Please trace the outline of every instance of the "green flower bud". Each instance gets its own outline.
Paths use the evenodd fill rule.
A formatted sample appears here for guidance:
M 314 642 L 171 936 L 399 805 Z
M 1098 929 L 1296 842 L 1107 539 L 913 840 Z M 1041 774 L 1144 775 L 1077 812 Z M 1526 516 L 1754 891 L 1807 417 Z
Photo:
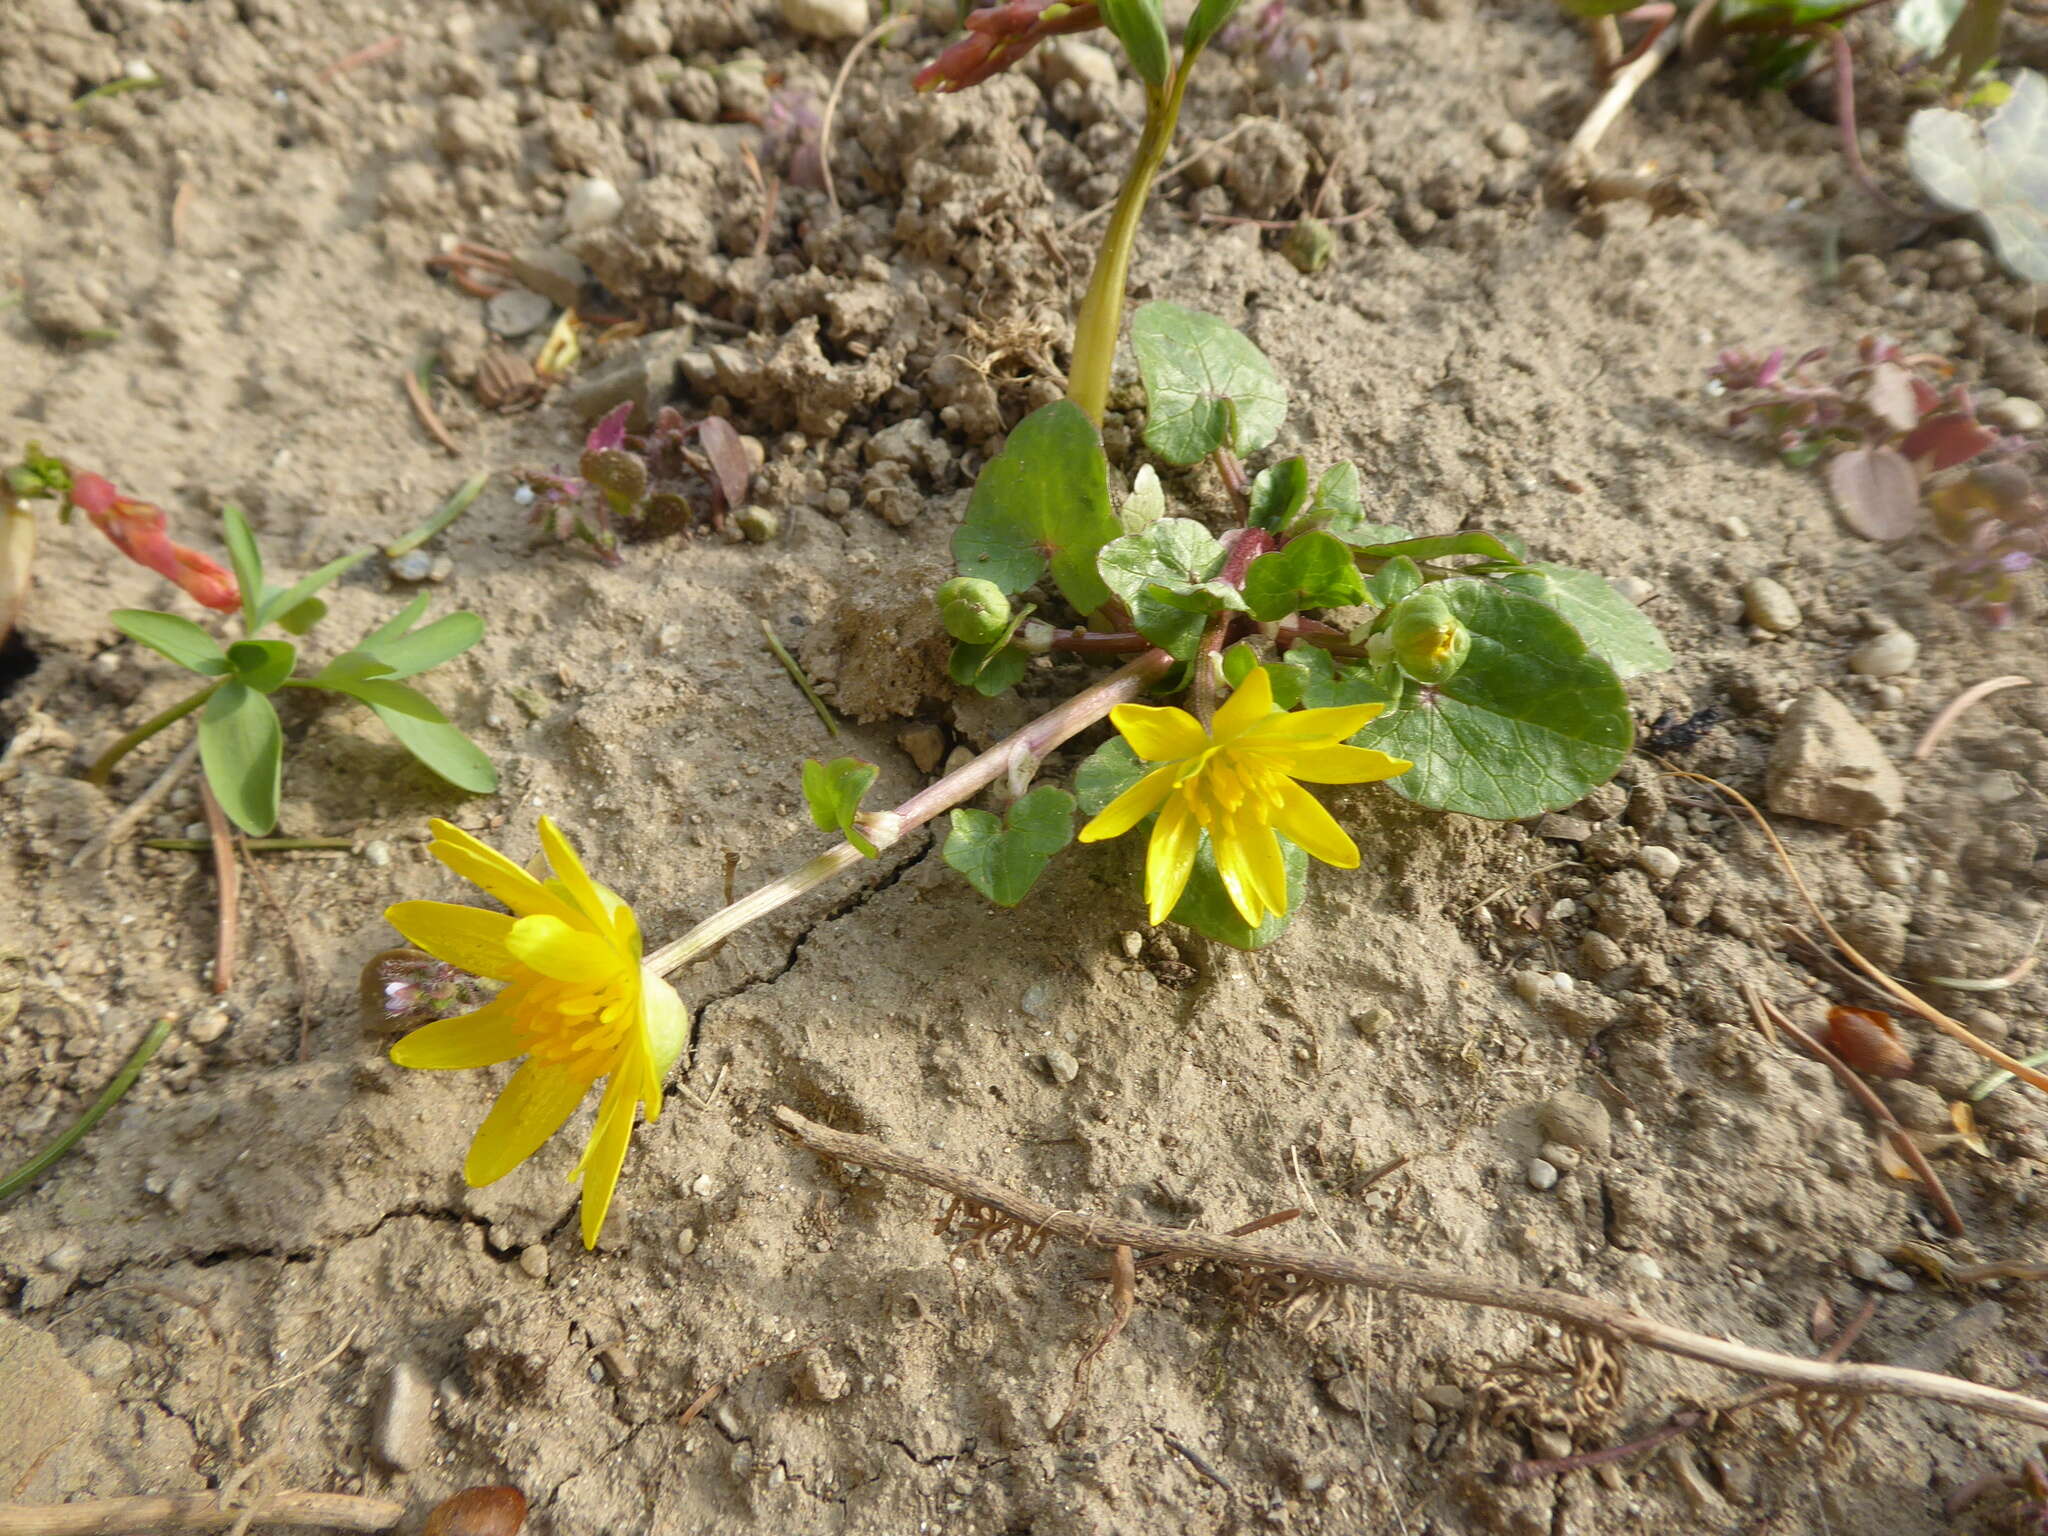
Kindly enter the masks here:
M 1402 600 L 1394 609 L 1386 630 L 1396 660 L 1407 675 L 1424 684 L 1442 684 L 1454 677 L 1466 661 L 1471 647 L 1471 633 L 1453 614 L 1443 597 L 1427 587 Z
M 989 644 L 1000 638 L 1010 623 L 1012 612 L 1008 598 L 995 583 L 980 578 L 956 577 L 941 586 L 934 595 L 945 629 L 954 638 L 966 644 Z

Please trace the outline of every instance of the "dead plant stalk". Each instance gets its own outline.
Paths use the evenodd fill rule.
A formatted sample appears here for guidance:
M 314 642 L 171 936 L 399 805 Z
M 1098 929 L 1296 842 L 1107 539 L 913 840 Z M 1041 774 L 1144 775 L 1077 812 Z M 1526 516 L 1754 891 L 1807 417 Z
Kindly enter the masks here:
M 1892 1396 L 1936 1402 L 2048 1429 L 2048 1402 L 1939 1373 L 1882 1365 L 1833 1363 L 1784 1354 L 1682 1329 L 1602 1301 L 1543 1289 L 1510 1286 L 1468 1275 L 1439 1273 L 1302 1249 L 1281 1248 L 1054 1207 L 1002 1186 L 864 1136 L 831 1130 L 783 1106 L 773 1111 L 776 1121 L 806 1147 L 823 1156 L 912 1179 L 1013 1222 L 1036 1238 L 1052 1237 L 1099 1251 L 1125 1247 L 1197 1262 L 1232 1266 L 1328 1284 L 1400 1292 L 1529 1315 L 1588 1332 L 1613 1343 L 1633 1343 L 1723 1369 L 1789 1383 L 1801 1389 L 1858 1398 Z

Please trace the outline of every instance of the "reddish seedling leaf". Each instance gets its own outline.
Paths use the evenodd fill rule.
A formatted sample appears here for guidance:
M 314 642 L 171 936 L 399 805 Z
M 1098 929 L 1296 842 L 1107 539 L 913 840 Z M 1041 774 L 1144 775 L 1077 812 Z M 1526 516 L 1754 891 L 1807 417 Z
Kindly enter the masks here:
M 697 425 L 699 439 L 711 464 L 723 507 L 735 508 L 744 504 L 751 477 L 751 467 L 740 436 L 730 422 L 719 416 L 709 416 Z
M 1830 489 L 1849 528 L 1866 538 L 1882 541 L 1902 539 L 1917 531 L 1922 523 L 1917 476 L 1910 462 L 1898 452 L 1888 448 L 1861 447 L 1845 451 L 1830 462 L 1827 473 Z
M 1997 440 L 1996 433 L 1975 419 L 1973 414 L 1954 410 L 1924 419 L 1900 444 L 1902 455 L 1929 472 L 1947 469 L 1963 463 L 1991 447 Z

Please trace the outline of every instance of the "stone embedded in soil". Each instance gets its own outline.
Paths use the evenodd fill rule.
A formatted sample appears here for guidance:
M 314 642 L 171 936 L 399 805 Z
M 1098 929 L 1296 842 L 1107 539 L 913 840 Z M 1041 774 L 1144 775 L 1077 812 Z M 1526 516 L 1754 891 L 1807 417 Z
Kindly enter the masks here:
M 1797 628 L 1802 622 L 1801 610 L 1789 591 L 1780 583 L 1769 577 L 1754 577 L 1744 583 L 1741 591 L 1746 617 L 1759 629 L 1772 633 L 1785 633 Z
M 1062 1048 L 1054 1047 L 1043 1052 L 1043 1061 L 1048 1074 L 1060 1085 L 1069 1085 L 1077 1079 L 1080 1068 L 1077 1058 Z
M 606 178 L 588 177 L 577 180 L 570 189 L 563 206 L 564 223 L 571 232 L 582 233 L 601 228 L 615 221 L 623 210 L 624 200 L 616 185 Z
M 1898 814 L 1905 804 L 1905 783 L 1874 736 L 1832 693 L 1816 688 L 1799 697 L 1787 711 L 1766 771 L 1766 803 L 1776 813 L 1843 827 L 1869 827 Z
M 1659 882 L 1669 881 L 1683 869 L 1683 860 L 1675 851 L 1667 847 L 1652 844 L 1641 847 L 1636 854 L 1636 864 L 1646 873 Z
M 1910 673 L 1917 662 L 1920 649 L 1919 643 L 1913 634 L 1892 628 L 1863 643 L 1851 653 L 1848 664 L 1851 672 L 1867 677 L 1886 678 Z
M 1073 37 L 1053 39 L 1041 49 L 1043 78 L 1049 88 L 1071 79 L 1085 87 L 1094 86 L 1113 90 L 1119 82 L 1119 71 L 1115 59 L 1107 50 Z
M 515 339 L 532 334 L 551 319 L 554 306 L 546 297 L 520 288 L 512 288 L 497 294 L 485 304 L 485 320 L 487 327 L 495 334 L 506 339 Z
M 806 1401 L 829 1402 L 845 1397 L 851 1388 L 850 1375 L 823 1350 L 814 1348 L 805 1352 L 798 1361 L 794 1382 L 798 1396 Z
M 779 0 L 778 9 L 783 22 L 800 34 L 826 40 L 858 38 L 870 25 L 867 0 Z
M 1488 149 L 1502 160 L 1513 161 L 1527 158 L 1533 146 L 1530 134 L 1520 123 L 1511 121 L 1499 125 L 1487 135 L 1486 142 Z
M 410 1361 L 400 1361 L 389 1373 L 379 1405 L 373 1435 L 373 1450 L 379 1461 L 395 1471 L 409 1471 L 423 1464 L 431 1451 L 433 1388 L 419 1368 Z
M 1559 1170 L 1545 1159 L 1536 1158 L 1529 1161 L 1525 1169 L 1525 1178 L 1530 1187 L 1539 1192 L 1545 1192 L 1555 1187 L 1559 1179 Z
M 1611 1150 L 1612 1124 L 1610 1112 L 1600 1100 L 1584 1093 L 1568 1091 L 1556 1095 L 1538 1106 L 1536 1119 L 1539 1130 L 1546 1140 L 1599 1158 L 1605 1158 Z
M 2002 432 L 2016 434 L 2036 434 L 2048 426 L 2048 410 L 2034 400 L 2020 396 L 2010 396 L 1983 407 L 1980 419 Z
M 930 775 L 941 765 L 946 749 L 945 734 L 939 726 L 927 722 L 907 727 L 898 733 L 897 740 L 899 746 L 910 758 L 920 773 Z

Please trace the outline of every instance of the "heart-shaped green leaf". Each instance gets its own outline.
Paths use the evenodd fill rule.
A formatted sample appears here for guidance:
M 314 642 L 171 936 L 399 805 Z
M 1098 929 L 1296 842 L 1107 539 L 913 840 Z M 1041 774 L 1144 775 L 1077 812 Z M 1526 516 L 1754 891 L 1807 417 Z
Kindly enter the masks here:
M 121 633 L 181 666 L 202 676 L 215 677 L 225 676 L 232 670 L 226 654 L 216 640 L 196 623 L 182 617 L 148 610 L 122 609 L 110 613 L 109 619 Z
M 802 787 L 814 824 L 824 831 L 837 831 L 866 858 L 877 858 L 878 850 L 856 827 L 855 819 L 860 810 L 861 800 L 880 772 L 878 766 L 848 756 L 826 763 L 808 759 L 803 766 Z
M 1249 491 L 1249 520 L 1252 525 L 1276 533 L 1281 532 L 1308 500 L 1309 490 L 1306 460 L 1298 455 L 1268 467 L 1256 476 Z
M 1246 605 L 1240 592 L 1217 579 L 1229 552 L 1204 526 L 1187 518 L 1163 518 L 1140 532 L 1116 539 L 1102 549 L 1097 565 L 1105 582 L 1125 603 L 1140 634 L 1183 660 L 1193 655 L 1209 614 L 1224 610 L 1243 611 Z
M 1603 578 L 1591 572 L 1544 562 L 1503 574 L 1496 580 L 1502 585 L 1542 601 L 1565 617 L 1594 654 L 1606 660 L 1621 679 L 1669 669 L 1675 661 L 1653 622 Z
M 227 658 L 237 679 L 260 693 L 270 694 L 290 676 L 296 659 L 296 648 L 287 642 L 243 640 L 230 645 L 227 650 Z
M 1030 890 L 1053 855 L 1072 841 L 1075 798 L 1062 789 L 1041 784 L 1017 801 L 1002 818 L 972 808 L 951 811 L 951 830 L 943 850 L 944 862 L 967 878 L 983 896 L 1001 906 L 1015 907 Z
M 202 767 L 208 784 L 223 811 L 240 829 L 252 836 L 265 836 L 276 826 L 280 789 L 283 738 L 277 715 L 267 696 L 232 678 L 219 687 L 201 712 L 197 733 Z
M 1369 599 L 1380 607 L 1390 607 L 1416 590 L 1423 584 L 1424 578 L 1416 563 L 1405 556 L 1398 556 L 1387 561 L 1366 583 Z
M 1131 339 L 1147 394 L 1148 416 L 1144 440 L 1160 456 L 1181 466 L 1195 463 L 1223 446 L 1244 459 L 1271 444 L 1285 418 L 1287 395 L 1269 360 L 1241 333 L 1217 317 L 1164 302 L 1152 302 L 1135 311 L 1131 324 Z
M 1313 532 L 1293 538 L 1283 548 L 1254 558 L 1246 572 L 1242 599 L 1254 618 L 1271 623 L 1301 610 L 1349 606 L 1366 602 L 1368 593 L 1348 547 L 1329 533 Z
M 1101 607 L 1110 596 L 1094 568 L 1097 552 L 1122 531 L 1109 500 L 1107 469 L 1099 434 L 1084 412 L 1064 399 L 1035 410 L 1010 433 L 1002 452 L 984 468 L 974 488 L 965 520 L 953 537 L 952 548 L 959 573 L 992 581 L 1007 594 L 1021 593 L 1049 569 L 1067 601 L 1084 615 Z
M 1023 678 L 1030 661 L 1030 653 L 1006 640 L 987 644 L 956 642 L 949 658 L 948 675 L 959 686 L 973 688 L 985 697 L 993 697 L 1006 691 Z

